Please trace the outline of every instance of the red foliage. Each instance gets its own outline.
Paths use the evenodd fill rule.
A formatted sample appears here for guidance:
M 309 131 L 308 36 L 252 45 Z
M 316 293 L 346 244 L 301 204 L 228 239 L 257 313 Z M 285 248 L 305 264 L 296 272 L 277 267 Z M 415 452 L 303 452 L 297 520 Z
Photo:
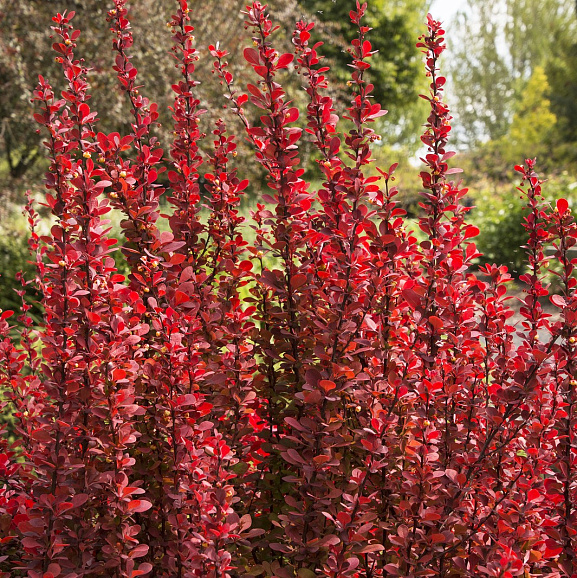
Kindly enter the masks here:
M 363 18 L 367 6 L 358 3 L 350 18 L 359 33 L 351 46 L 351 99 L 344 133 L 330 96 L 319 45 L 309 45 L 312 24 L 299 21 L 293 36 L 295 54 L 277 54 L 271 40 L 275 27 L 259 1 L 244 12 L 255 41 L 243 54 L 257 78 L 245 94 L 236 87 L 222 47 L 210 46 L 215 69 L 268 177 L 269 194 L 261 194 L 252 216 L 255 244 L 245 241 L 238 203 L 249 183 L 236 175 L 236 143 L 222 118 L 215 121 L 212 157 L 200 154 L 199 102 L 195 95 L 195 63 L 198 58 L 186 0 L 170 21 L 180 81 L 174 85 L 174 141 L 167 156 L 153 135 L 157 107 L 140 94 L 137 71 L 131 60 L 132 35 L 124 0 L 117 0 L 108 16 L 114 36 L 115 70 L 131 105 L 131 134 L 101 134 L 90 104 L 86 65 L 74 55 L 79 32 L 72 27 L 73 12 L 54 17 L 55 50 L 68 86 L 59 97 L 41 76 L 35 95 L 37 122 L 45 127 L 49 164 L 46 201 L 55 221 L 49 235 L 39 238 L 35 210 L 28 204 L 32 251 L 46 316 L 36 331 L 23 302 L 17 339 L 7 311 L 0 315 L 0 376 L 5 408 L 15 415 L 17 441 L 0 446 L 0 571 L 3 576 L 55 577 L 131 576 L 198 577 L 268 576 L 276 578 L 414 576 L 577 576 L 577 448 L 576 444 L 577 308 L 575 261 L 568 256 L 577 239 L 577 227 L 565 200 L 546 206 L 532 159 L 518 168 L 527 202 L 528 263 L 519 329 L 511 324 L 506 267 L 488 266 L 473 275 L 476 228 L 466 223 L 465 190 L 450 179 L 449 113 L 437 62 L 445 47 L 441 24 L 430 17 L 419 45 L 425 53 L 431 110 L 422 139 L 425 146 L 420 244 L 407 228 L 393 183 L 395 166 L 371 173 L 371 143 L 379 139 L 371 123 L 387 112 L 372 101 L 368 72 L 373 52 Z M 131 270 L 127 280 L 117 272 L 105 215 L 112 209 L 123 212 L 123 253 Z M 303 120 L 278 81 L 277 72 L 288 67 L 301 74 L 309 101 Z M 319 191 L 303 180 L 298 144 L 309 134 L 318 150 Z M 549 258 L 560 262 L 560 293 L 549 297 L 560 313 L 552 318 L 541 306 L 550 293 L 543 279 Z M 248 102 L 261 110 L 260 122 L 252 125 L 244 111 Z M 158 212 L 163 194 L 172 206 L 169 216 Z

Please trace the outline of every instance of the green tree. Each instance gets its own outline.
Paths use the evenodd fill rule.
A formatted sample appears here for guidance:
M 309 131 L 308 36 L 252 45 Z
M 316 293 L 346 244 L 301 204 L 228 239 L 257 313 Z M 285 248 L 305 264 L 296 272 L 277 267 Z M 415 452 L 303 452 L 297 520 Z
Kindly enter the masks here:
M 561 46 L 558 54 L 549 60 L 547 68 L 547 75 L 551 88 L 550 94 L 551 108 L 558 118 L 557 129 L 560 140 L 557 154 L 567 162 L 577 164 L 577 100 L 575 96 L 577 92 L 577 41 L 574 35 L 560 40 Z M 573 15 L 573 20 L 577 22 L 577 17 Z
M 466 8 L 458 14 L 455 27 L 458 35 L 451 45 L 452 57 L 451 71 L 456 117 L 460 129 L 459 134 L 462 142 L 470 147 L 474 147 L 487 140 L 498 140 L 507 134 L 519 102 L 522 98 L 527 83 L 536 67 L 542 66 L 549 78 L 552 63 L 567 62 L 567 43 L 572 42 L 577 30 L 573 0 L 468 0 Z M 552 110 L 559 118 L 559 106 L 554 98 L 551 103 Z M 552 83 L 553 93 L 557 92 Z
M 551 109 L 551 101 L 549 100 L 550 88 L 544 68 L 537 65 L 518 98 L 518 102 L 513 103 L 514 111 L 511 123 L 506 133 L 501 137 L 478 144 L 475 148 L 466 153 L 466 171 L 478 182 L 485 179 L 497 182 L 510 182 L 514 165 L 523 163 L 526 158 L 538 158 L 540 166 L 547 172 L 553 170 L 559 161 L 557 149 L 560 137 L 557 128 L 557 118 Z
M 477 0 L 469 0 L 466 11 L 458 13 L 454 28 L 460 31 L 460 36 L 450 44 L 452 58 L 449 68 L 452 79 L 452 95 L 457 123 L 457 132 L 461 142 L 474 149 L 482 141 L 498 139 L 506 133 L 510 119 L 510 112 L 514 96 L 514 82 L 505 57 L 500 51 L 498 45 L 500 0 L 488 0 L 484 2 Z
M 551 103 L 548 97 L 549 91 L 549 84 L 543 67 L 536 66 L 522 94 L 512 121 L 509 132 L 505 139 L 504 148 L 507 152 L 507 159 L 513 162 L 521 163 L 525 156 L 537 157 L 541 158 L 550 147 L 555 137 L 555 131 L 557 120 L 556 116 L 551 110 Z
M 383 121 L 385 137 L 390 142 L 408 143 L 418 132 L 415 128 L 422 123 L 422 115 L 417 122 L 414 114 L 421 86 L 422 80 L 420 75 L 421 55 L 415 45 L 415 38 L 419 36 L 429 4 L 428 0 L 373 0 L 368 3 L 366 22 L 372 29 L 370 42 L 378 53 L 371 65 L 370 80 L 375 86 L 373 94 L 375 100 L 391 111 Z M 353 38 L 355 32 L 349 25 L 349 12 L 354 6 L 354 0 L 298 0 L 301 7 L 318 22 L 317 40 L 325 42 L 321 50 L 333 68 L 332 78 L 336 78 L 342 90 L 350 75 L 350 58 L 345 48 Z

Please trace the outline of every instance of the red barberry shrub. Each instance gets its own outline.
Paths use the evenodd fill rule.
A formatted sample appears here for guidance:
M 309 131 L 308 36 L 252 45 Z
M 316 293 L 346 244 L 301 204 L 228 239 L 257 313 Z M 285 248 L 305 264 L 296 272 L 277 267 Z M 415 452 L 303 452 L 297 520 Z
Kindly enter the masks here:
M 277 54 L 271 41 L 275 27 L 262 4 L 256 1 L 243 12 L 255 42 L 243 54 L 256 79 L 244 92 L 234 84 L 223 47 L 208 47 L 231 111 L 243 121 L 256 158 L 268 176 L 268 193 L 252 190 L 258 201 L 247 224 L 238 209 L 248 184 L 233 167 L 237 144 L 223 117 L 214 121 L 212 156 L 199 153 L 201 107 L 195 93 L 196 48 L 186 0 L 180 0 L 170 23 L 180 80 L 174 84 L 174 141 L 166 152 L 154 136 L 157 107 L 142 95 L 131 56 L 132 35 L 124 0 L 116 0 L 109 14 L 118 79 L 132 113 L 129 135 L 98 133 L 97 113 L 90 108 L 86 65 L 74 55 L 78 36 L 68 12 L 54 17 L 55 49 L 67 86 L 58 94 L 42 76 L 35 93 L 36 121 L 44 127 L 48 160 L 46 204 L 54 219 L 49 235 L 40 236 L 33 204 L 27 204 L 36 285 L 43 296 L 44 323 L 36 329 L 23 300 L 17 337 L 8 311 L 0 313 L 2 408 L 14 414 L 16 442 L 4 436 L 0 450 L 0 571 L 2 576 L 63 577 L 375 577 L 577 576 L 577 298 L 572 249 L 577 241 L 577 226 L 564 199 L 553 208 L 544 203 L 534 160 L 517 167 L 527 202 L 527 270 L 519 323 L 513 325 L 506 287 L 510 277 L 505 267 L 487 266 L 474 272 L 476 228 L 466 223 L 465 190 L 450 179 L 448 139 L 451 119 L 437 62 L 445 47 L 441 24 L 430 17 L 420 42 L 430 83 L 430 113 L 422 140 L 425 146 L 419 243 L 408 227 L 393 184 L 395 167 L 371 169 L 371 143 L 379 138 L 371 124 L 386 112 L 371 100 L 369 28 L 362 23 L 366 7 L 358 2 L 349 16 L 359 35 L 351 44 L 351 101 L 341 120 L 330 97 L 319 44 L 310 45 L 312 23 L 298 22 L 293 36 L 294 54 Z M 302 119 L 278 81 L 278 72 L 289 67 L 301 75 L 309 103 Z M 307 137 L 315 144 L 322 186 L 316 191 L 303 178 L 298 144 Z M 126 278 L 118 272 L 106 213 L 121 211 Z M 549 260 L 558 260 L 560 294 L 550 295 L 544 280 Z M 249 122 L 248 102 L 262 114 L 257 125 Z M 546 298 L 558 309 L 553 316 L 542 307 Z M 162 197 L 172 208 L 160 214 Z

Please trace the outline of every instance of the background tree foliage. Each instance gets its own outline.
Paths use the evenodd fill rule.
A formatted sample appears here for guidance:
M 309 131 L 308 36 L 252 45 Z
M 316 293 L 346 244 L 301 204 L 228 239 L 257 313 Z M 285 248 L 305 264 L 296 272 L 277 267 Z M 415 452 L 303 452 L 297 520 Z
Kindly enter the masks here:
M 536 66 L 533 71 L 517 104 L 510 128 L 508 137 L 503 144 L 507 153 L 505 157 L 509 164 L 514 163 L 526 153 L 529 149 L 533 155 L 546 159 L 546 154 L 555 137 L 557 125 L 557 118 L 551 109 L 551 101 L 549 100 L 550 86 L 543 66 Z
M 527 92 L 532 92 L 534 97 L 550 101 L 551 112 L 559 121 L 559 130 L 554 131 L 558 145 L 566 139 L 573 140 L 577 118 L 574 92 L 577 76 L 576 42 L 577 24 L 574 0 L 467 0 L 466 7 L 460 11 L 453 26 L 456 36 L 451 45 L 452 58 L 449 64 L 452 78 L 452 94 L 459 136 L 462 144 L 470 150 L 487 141 L 495 141 L 509 134 L 516 111 L 522 114 L 520 102 L 527 99 Z M 543 69 L 545 81 L 529 86 L 530 80 L 537 69 Z M 531 155 L 531 142 L 526 142 L 526 154 Z M 548 108 L 548 103 L 541 103 L 540 109 Z M 544 90 L 545 82 L 550 86 L 550 90 Z
M 0 80 L 2 88 L 0 92 L 1 154 L 10 179 L 3 187 L 3 197 L 20 190 L 18 182 L 39 158 L 40 137 L 32 120 L 33 108 L 30 101 L 40 71 L 52 81 L 56 88 L 63 83 L 50 48 L 52 43 L 50 31 L 51 18 L 57 12 L 65 9 L 77 11 L 79 21 L 85 24 L 80 42 L 82 57 L 91 63 L 90 83 L 94 91 L 94 104 L 101 110 L 106 110 L 106 130 L 126 129 L 127 119 L 124 96 L 118 91 L 116 78 L 109 72 L 113 57 L 111 51 L 111 36 L 106 19 L 107 4 L 99 0 L 68 1 L 64 3 L 47 0 L 23 0 L 19 2 L 0 0 Z M 163 96 L 159 91 L 167 91 L 162 83 L 156 82 L 166 61 L 162 40 L 165 17 L 154 0 L 140 0 L 136 5 L 135 20 L 146 27 L 145 41 L 138 39 L 135 48 L 135 59 L 145 62 L 147 89 L 154 98 Z
M 416 49 L 414 39 L 422 28 L 423 18 L 430 2 L 423 0 L 374 0 L 368 4 L 366 23 L 374 29 L 371 35 L 374 48 L 378 53 L 370 77 L 375 87 L 373 94 L 375 100 L 388 107 L 405 111 L 413 105 L 416 99 L 421 61 L 420 54 Z M 348 67 L 350 57 L 345 47 L 350 44 L 354 33 L 348 24 L 349 20 L 348 15 L 354 3 L 349 0 L 300 0 L 300 7 L 309 10 L 321 25 L 316 34 L 317 40 L 325 41 L 328 35 L 330 42 L 325 42 L 322 51 L 335 66 L 335 76 L 344 84 L 350 75 Z
M 505 264 L 517 275 L 521 272 L 519 262 L 523 231 L 518 222 L 522 213 L 515 188 L 510 185 L 513 166 L 535 156 L 549 179 L 548 190 L 554 191 L 556 197 L 566 196 L 574 209 L 577 204 L 577 99 L 577 18 L 575 0 L 468 0 L 451 25 L 451 103 L 455 112 L 455 124 L 464 158 L 460 161 L 465 170 L 467 183 L 472 185 L 475 208 L 469 217 L 484 231 L 478 241 L 486 262 Z

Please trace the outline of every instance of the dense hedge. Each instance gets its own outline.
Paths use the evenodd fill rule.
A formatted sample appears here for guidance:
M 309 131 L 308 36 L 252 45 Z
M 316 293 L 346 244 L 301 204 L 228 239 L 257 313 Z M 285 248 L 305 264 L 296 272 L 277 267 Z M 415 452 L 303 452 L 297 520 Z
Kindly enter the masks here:
M 371 144 L 379 138 L 371 126 L 385 111 L 371 100 L 370 60 L 374 53 L 363 18 L 367 6 L 358 3 L 349 16 L 357 33 L 351 45 L 351 100 L 341 122 L 329 94 L 319 45 L 309 45 L 312 23 L 298 22 L 293 37 L 296 54 L 279 54 L 272 45 L 273 23 L 257 0 L 243 12 L 255 42 L 243 52 L 256 80 L 244 92 L 234 84 L 222 46 L 209 47 L 231 111 L 242 119 L 256 158 L 270 176 L 247 224 L 238 213 L 239 198 L 249 184 L 234 169 L 236 140 L 221 117 L 212 125 L 213 155 L 207 159 L 198 153 L 200 105 L 195 95 L 195 46 L 187 1 L 181 0 L 170 24 L 181 79 L 174 87 L 174 140 L 166 153 L 152 134 L 158 108 L 145 97 L 130 55 L 132 36 L 124 0 L 117 0 L 109 13 L 118 79 L 132 110 L 132 131 L 126 135 L 99 133 L 96 113 L 90 106 L 85 64 L 74 55 L 79 32 L 71 26 L 72 12 L 54 17 L 55 50 L 68 87 L 58 96 L 42 76 L 35 92 L 36 120 L 43 126 L 49 158 L 46 201 L 55 221 L 48 235 L 38 236 L 34 207 L 27 206 L 44 319 L 37 331 L 25 308 L 16 316 L 24 328 L 12 339 L 11 310 L 0 314 L 0 376 L 5 408 L 14 412 L 17 443 L 3 439 L 0 456 L 0 568 L 5 576 L 53 577 L 106 576 L 204 577 L 265 576 L 281 578 L 419 576 L 577 576 L 576 394 L 577 308 L 574 266 L 567 253 L 576 244 L 577 228 L 566 200 L 544 204 L 534 160 L 516 167 L 524 185 L 527 271 L 518 327 L 512 326 L 506 287 L 511 278 L 505 266 L 486 265 L 481 279 L 470 272 L 479 254 L 473 241 L 479 230 L 466 222 L 465 190 L 450 180 L 449 119 L 438 63 L 445 46 L 441 24 L 430 17 L 418 45 L 425 55 L 430 111 L 423 136 L 421 243 L 408 231 L 393 182 L 395 166 L 371 173 Z M 277 81 L 277 71 L 288 68 L 300 74 L 310 103 L 302 117 Z M 117 272 L 106 216 L 111 210 L 123 212 L 125 276 Z M 298 144 L 307 137 L 318 149 L 319 190 L 302 180 Z M 559 293 L 550 296 L 541 279 L 548 269 L 547 246 L 559 265 Z M 202 221 L 199 174 L 202 168 L 209 193 L 209 217 Z M 260 123 L 251 126 L 244 111 L 250 105 L 261 110 Z M 172 205 L 168 215 L 159 214 L 159 199 L 165 194 Z M 542 310 L 547 297 L 558 310 L 553 318 Z M 245 240 L 245 227 L 252 227 L 254 243 Z M 168 187 L 160 175 L 168 163 Z M 162 219 L 171 230 L 159 232 Z

